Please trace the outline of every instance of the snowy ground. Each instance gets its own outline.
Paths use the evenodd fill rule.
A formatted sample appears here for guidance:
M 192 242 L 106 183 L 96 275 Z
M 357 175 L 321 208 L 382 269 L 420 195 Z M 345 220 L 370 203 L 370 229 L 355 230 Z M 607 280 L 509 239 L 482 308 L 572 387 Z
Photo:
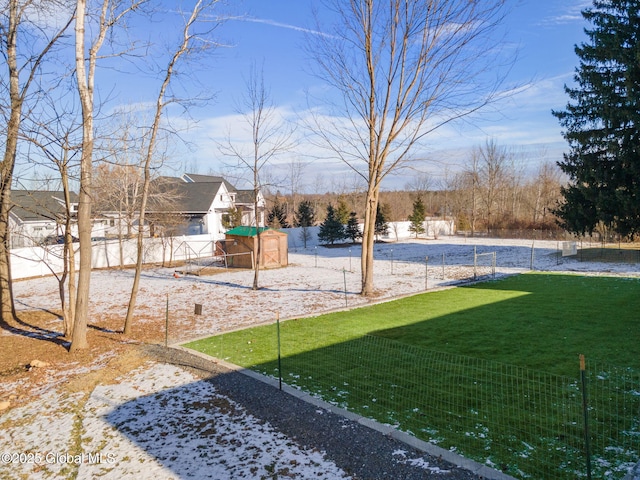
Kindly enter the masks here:
M 294 478 L 344 478 L 348 477 L 319 451 L 306 451 L 267 424 L 259 422 L 239 406 L 181 368 L 152 362 L 120 375 L 107 383 L 99 383 L 89 392 L 74 392 L 64 389 L 65 372 L 52 370 L 49 388 L 43 388 L 38 399 L 0 412 L 0 478 L 60 478 L 77 472 L 79 479 L 100 478 L 260 478 L 276 473 Z M 169 338 L 176 342 L 274 320 L 277 313 L 285 319 L 368 303 L 360 295 L 359 247 L 327 248 L 320 247 L 289 252 L 290 267 L 264 271 L 260 275 L 261 290 L 251 291 L 253 272 L 229 270 L 206 276 L 174 276 L 174 269 L 155 268 L 144 271 L 138 301 L 140 317 L 136 328 L 157 328 L 169 302 Z M 632 275 L 640 274 L 639 265 L 584 263 L 558 255 L 558 242 L 446 238 L 376 245 L 375 282 L 379 300 L 451 285 L 473 276 L 473 253 L 496 253 L 496 275 L 534 270 L 587 272 Z M 91 318 L 97 325 L 102 316 L 121 316 L 125 313 L 133 271 L 93 271 L 91 289 Z M 59 309 L 56 279 L 48 277 L 15 283 L 14 289 L 19 309 Z M 76 366 L 74 374 L 100 368 L 108 358 L 108 354 L 90 366 Z M 490 273 L 491 255 L 484 255 L 476 272 L 481 275 Z M 0 400 L 8 396 L 17 384 L 4 381 L 0 386 Z M 193 315 L 194 304 L 203 304 L 203 315 Z M 202 409 L 204 400 L 217 408 Z M 0 339 L 10 333 L 0 330 Z M 166 411 L 177 413 L 167 418 Z M 15 382 L 28 381 L 23 376 Z
M 289 252 L 290 267 L 260 271 L 260 290 L 252 291 L 253 271 L 229 270 L 206 276 L 183 275 L 175 279 L 173 268 L 153 268 L 144 271 L 138 296 L 138 311 L 141 328 L 152 319 L 164 319 L 169 301 L 169 336 L 171 341 L 179 341 L 274 320 L 278 312 L 282 319 L 299 317 L 333 309 L 362 305 L 370 301 L 359 296 L 360 284 L 359 246 L 336 248 L 319 247 Z M 375 287 L 379 294 L 377 299 L 394 297 L 455 284 L 473 277 L 474 249 L 478 254 L 496 252 L 496 271 L 498 275 L 534 270 L 616 273 L 635 275 L 640 273 L 639 265 L 600 263 L 583 263 L 574 257 L 562 257 L 558 252 L 559 242 L 553 241 L 507 240 L 448 237 L 436 240 L 381 244 L 375 246 Z M 107 315 L 124 317 L 133 277 L 132 270 L 101 270 L 92 272 L 90 315 L 95 318 Z M 57 285 L 53 276 L 40 279 L 16 283 L 14 288 L 19 309 L 42 309 L 59 308 Z M 478 258 L 477 275 L 490 274 L 491 254 Z M 202 316 L 193 316 L 195 303 L 203 305 Z M 429 273 L 425 286 L 425 272 Z

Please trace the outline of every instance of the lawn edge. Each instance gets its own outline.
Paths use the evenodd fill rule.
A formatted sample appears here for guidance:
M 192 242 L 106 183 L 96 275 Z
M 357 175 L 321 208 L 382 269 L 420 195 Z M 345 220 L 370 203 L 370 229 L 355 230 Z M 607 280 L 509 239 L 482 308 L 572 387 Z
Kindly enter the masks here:
M 331 404 L 309 394 L 285 384 L 282 384 L 282 391 L 307 403 L 353 421 L 434 457 L 440 458 L 458 467 L 469 471 L 487 480 L 516 480 L 515 478 L 473 460 L 469 459 L 431 443 L 421 440 L 409 434 L 398 430 L 393 427 L 359 415 Z M 171 345 L 167 348 L 179 350 L 199 358 L 216 364 L 225 368 L 245 375 L 275 388 L 279 388 L 279 380 L 259 373 L 188 348 L 181 345 Z

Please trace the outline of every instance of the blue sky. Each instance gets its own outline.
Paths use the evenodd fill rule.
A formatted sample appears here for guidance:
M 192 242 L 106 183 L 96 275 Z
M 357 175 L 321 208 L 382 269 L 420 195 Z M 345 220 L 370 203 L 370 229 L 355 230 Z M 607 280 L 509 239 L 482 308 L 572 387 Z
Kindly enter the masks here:
M 509 73 L 504 87 L 519 86 L 516 93 L 493 105 L 487 110 L 458 124 L 447 126 L 430 137 L 419 157 L 423 159 L 418 168 L 438 179 L 446 168 L 455 170 L 468 156 L 470 150 L 491 138 L 501 145 L 514 149 L 523 163 L 532 169 L 542 161 L 560 161 L 565 145 L 557 119 L 551 115 L 551 109 L 562 109 L 568 100 L 562 85 L 571 82 L 578 60 L 574 52 L 574 45 L 586 39 L 583 31 L 586 25 L 579 12 L 591 3 L 585 0 L 512 0 L 505 25 L 507 32 L 503 46 L 506 51 L 518 51 L 516 61 Z M 284 117 L 293 118 L 308 107 L 306 92 L 323 87 L 320 80 L 308 74 L 311 65 L 303 52 L 304 30 L 312 25 L 311 8 L 319 2 L 311 0 L 244 0 L 219 9 L 219 13 L 229 15 L 229 19 L 217 29 L 214 36 L 221 46 L 193 71 L 206 92 L 215 95 L 215 99 L 204 106 L 192 107 L 190 127 L 183 135 L 190 143 L 190 149 L 180 148 L 175 153 L 177 162 L 182 168 L 200 173 L 221 172 L 227 162 L 217 149 L 216 142 L 223 140 L 229 130 L 237 128 L 237 101 L 246 90 L 245 82 L 252 64 L 263 65 L 265 83 L 270 90 L 272 101 Z M 305 157 L 304 144 L 298 153 L 283 157 L 278 161 L 284 165 L 293 158 L 311 162 L 305 169 L 308 190 L 313 190 L 312 184 L 324 183 L 328 186 L 351 181 L 345 165 L 314 162 Z M 130 88 L 117 95 L 119 102 L 138 101 L 153 89 L 140 91 Z M 402 187 L 408 179 L 405 173 L 388 179 L 384 188 Z M 186 77 L 176 77 L 176 81 L 184 81 Z

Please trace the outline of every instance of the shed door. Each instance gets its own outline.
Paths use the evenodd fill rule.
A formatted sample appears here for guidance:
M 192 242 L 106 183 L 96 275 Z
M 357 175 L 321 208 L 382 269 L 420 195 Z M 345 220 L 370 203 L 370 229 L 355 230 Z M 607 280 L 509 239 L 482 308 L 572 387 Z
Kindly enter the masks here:
M 264 266 L 271 267 L 275 266 L 279 266 L 279 241 L 278 237 L 264 237 L 263 247 L 264 249 L 263 254 L 263 258 Z

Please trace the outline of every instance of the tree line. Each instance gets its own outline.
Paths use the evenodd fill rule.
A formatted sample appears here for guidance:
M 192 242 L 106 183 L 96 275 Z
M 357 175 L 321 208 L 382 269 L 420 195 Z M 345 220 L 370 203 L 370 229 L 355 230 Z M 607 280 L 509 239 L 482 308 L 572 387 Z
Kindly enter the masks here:
M 381 191 L 378 212 L 382 212 L 387 222 L 411 221 L 416 219 L 416 201 L 421 204 L 417 216 L 453 219 L 457 229 L 472 234 L 504 230 L 547 231 L 552 236 L 562 231 L 555 213 L 561 200 L 561 188 L 564 183 L 564 177 L 558 166 L 552 163 L 543 163 L 532 173 L 525 170 L 516 153 L 490 140 L 484 145 L 479 146 L 471 153 L 471 160 L 460 170 L 443 179 L 437 179 L 424 175 L 417 176 L 401 190 Z M 280 190 L 267 194 L 268 224 L 274 228 L 297 226 L 296 220 L 300 206 L 313 211 L 313 225 L 321 224 L 328 215 L 330 205 L 341 224 L 348 225 L 351 215 L 362 221 L 364 214 L 363 207 L 366 195 L 362 190 L 355 189 L 351 191 L 345 191 L 309 194 L 292 191 L 283 194 Z

